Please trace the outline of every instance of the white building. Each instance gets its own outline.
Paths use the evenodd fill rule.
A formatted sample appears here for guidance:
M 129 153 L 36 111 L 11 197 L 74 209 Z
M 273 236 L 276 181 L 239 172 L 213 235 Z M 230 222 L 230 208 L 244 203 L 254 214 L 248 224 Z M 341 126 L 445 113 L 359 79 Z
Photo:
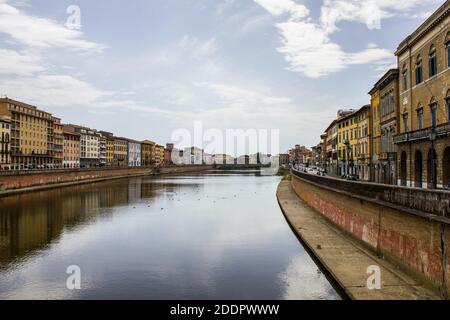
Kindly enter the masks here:
M 99 160 L 100 166 L 106 166 L 107 162 L 107 143 L 106 136 L 105 136 L 100 133 L 98 133 L 99 137 Z
M 137 167 L 141 166 L 141 143 L 137 141 L 132 140 L 128 140 L 128 165 L 131 167 Z
M 205 164 L 209 165 L 213 165 L 214 163 L 214 156 L 210 154 L 206 153 L 205 152 L 203 156 L 204 162 Z
M 80 136 L 80 167 L 93 167 L 100 166 L 100 141 L 101 135 L 95 130 L 75 125 L 65 125 L 65 129 L 66 129 L 70 132 L 77 132 Z

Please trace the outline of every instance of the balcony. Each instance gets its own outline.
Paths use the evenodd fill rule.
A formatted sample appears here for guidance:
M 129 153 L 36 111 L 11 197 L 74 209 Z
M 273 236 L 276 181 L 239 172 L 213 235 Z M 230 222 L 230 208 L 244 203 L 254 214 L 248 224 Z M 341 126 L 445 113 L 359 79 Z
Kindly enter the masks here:
M 370 158 L 371 157 L 367 154 L 359 154 L 357 158 L 359 160 L 365 160 Z
M 379 160 L 390 161 L 396 161 L 396 152 L 381 152 L 379 156 Z
M 394 137 L 394 143 L 399 144 L 409 142 L 424 140 L 434 140 L 437 138 L 448 136 L 450 135 L 450 124 L 447 124 L 436 127 L 433 131 L 433 128 L 428 128 L 424 129 L 400 134 Z

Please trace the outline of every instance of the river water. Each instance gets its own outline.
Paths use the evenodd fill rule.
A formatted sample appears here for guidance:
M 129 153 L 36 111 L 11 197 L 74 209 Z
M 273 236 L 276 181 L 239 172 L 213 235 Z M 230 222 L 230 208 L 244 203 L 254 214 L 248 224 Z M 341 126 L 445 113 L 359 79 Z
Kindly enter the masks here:
M 275 196 L 280 177 L 262 176 L 252 172 L 211 172 L 206 174 L 153 178 L 135 178 L 96 183 L 0 198 L 0 299 L 340 299 L 339 295 L 295 236 L 281 213 Z M 67 271 L 69 266 L 79 266 L 81 290 L 69 290 L 66 279 L 75 279 Z

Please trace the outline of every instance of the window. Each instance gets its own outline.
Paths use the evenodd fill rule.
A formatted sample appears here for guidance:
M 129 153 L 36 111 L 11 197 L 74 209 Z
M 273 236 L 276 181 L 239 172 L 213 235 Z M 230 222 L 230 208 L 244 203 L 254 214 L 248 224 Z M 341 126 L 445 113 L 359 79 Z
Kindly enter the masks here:
M 407 75 L 408 71 L 406 68 L 402 71 L 402 77 L 403 91 L 409 90 L 408 89 L 408 79 Z
M 447 62 L 447 67 L 450 67 L 450 42 L 449 40 L 446 44 L 446 48 Z
M 429 59 L 429 76 L 430 78 L 436 75 L 437 73 L 437 66 L 436 51 L 432 51 L 430 54 Z
M 403 114 L 403 120 L 404 128 L 404 132 L 408 132 L 409 130 L 409 120 L 408 113 L 404 113 L 406 114 Z
M 447 110 L 447 121 L 450 122 L 450 98 L 447 98 L 446 102 Z
M 423 77 L 422 62 L 423 61 L 419 60 L 416 65 L 415 69 L 416 85 L 417 85 L 423 82 Z
M 430 106 L 431 108 L 431 125 L 434 129 L 437 125 L 437 105 L 438 104 L 434 103 Z
M 417 111 L 417 124 L 418 128 L 416 129 L 420 130 L 423 129 L 423 108 L 422 108 L 418 110 Z
M 396 101 L 394 93 L 391 93 L 391 112 L 395 112 L 396 110 L 396 109 L 395 105 Z

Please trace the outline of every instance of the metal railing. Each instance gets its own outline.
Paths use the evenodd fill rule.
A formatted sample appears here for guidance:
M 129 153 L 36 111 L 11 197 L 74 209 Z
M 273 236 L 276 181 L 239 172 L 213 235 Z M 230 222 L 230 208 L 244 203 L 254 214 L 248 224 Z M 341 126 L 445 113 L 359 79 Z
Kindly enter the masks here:
M 447 125 L 442 125 L 435 128 L 429 128 L 408 132 L 403 133 L 398 135 L 394 137 L 394 143 L 397 144 L 413 141 L 424 140 L 432 140 L 434 134 L 438 137 L 450 135 L 450 124 L 445 124 Z

